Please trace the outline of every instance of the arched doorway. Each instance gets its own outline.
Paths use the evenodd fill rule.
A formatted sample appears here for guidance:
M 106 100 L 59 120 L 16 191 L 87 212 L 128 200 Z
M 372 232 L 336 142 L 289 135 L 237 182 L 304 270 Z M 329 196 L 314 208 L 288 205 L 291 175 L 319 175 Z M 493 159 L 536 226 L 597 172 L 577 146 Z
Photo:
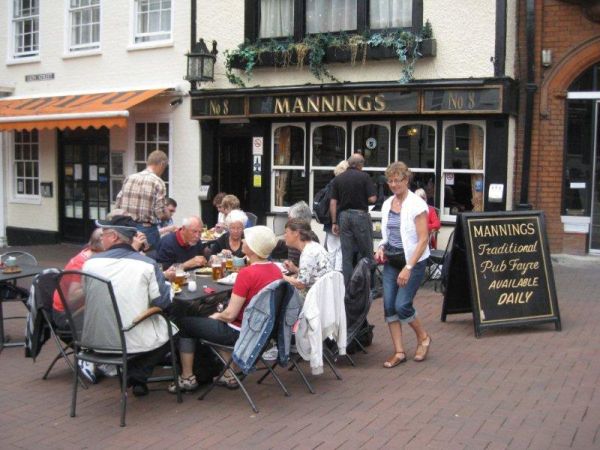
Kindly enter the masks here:
M 564 167 L 565 181 L 563 185 L 563 209 L 562 214 L 575 218 L 580 217 L 582 226 L 589 220 L 589 247 L 590 253 L 600 253 L 600 63 L 596 63 L 587 69 L 571 83 L 568 89 L 567 102 L 565 152 Z

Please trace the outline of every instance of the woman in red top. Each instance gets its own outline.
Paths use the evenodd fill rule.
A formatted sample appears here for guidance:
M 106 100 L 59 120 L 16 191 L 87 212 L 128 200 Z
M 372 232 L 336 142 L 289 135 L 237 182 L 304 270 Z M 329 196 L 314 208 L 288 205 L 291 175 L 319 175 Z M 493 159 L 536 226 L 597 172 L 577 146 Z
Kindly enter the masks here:
M 198 386 L 193 370 L 195 343 L 196 339 L 204 339 L 224 345 L 234 345 L 239 336 L 245 309 L 252 299 L 259 291 L 272 282 L 282 278 L 281 270 L 273 263 L 266 259 L 275 247 L 277 240 L 272 230 L 264 226 L 256 226 L 245 229 L 242 249 L 251 265 L 240 271 L 236 279 L 228 306 L 224 311 L 215 313 L 206 318 L 200 317 L 185 317 L 180 322 L 180 333 L 179 346 L 182 368 L 182 372 L 178 379 L 180 390 L 185 391 L 194 391 Z M 227 387 L 238 387 L 234 379 L 227 374 L 223 377 Z M 176 393 L 174 382 L 169 388 L 169 392 Z
M 441 223 L 436 211 L 434 207 L 428 204 L 428 228 L 430 236 L 430 248 L 435 249 L 437 248 L 436 232 L 441 228 Z M 414 192 L 423 199 L 427 204 L 427 197 L 426 193 L 424 189 L 418 189 Z

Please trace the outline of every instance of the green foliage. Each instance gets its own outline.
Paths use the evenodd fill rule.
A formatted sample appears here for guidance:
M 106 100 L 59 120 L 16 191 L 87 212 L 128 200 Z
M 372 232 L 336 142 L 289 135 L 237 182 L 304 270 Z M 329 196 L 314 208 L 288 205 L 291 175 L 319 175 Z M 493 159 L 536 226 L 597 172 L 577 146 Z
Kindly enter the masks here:
M 421 34 L 421 38 L 424 39 L 432 39 L 433 37 L 433 32 L 431 24 L 429 20 L 430 19 L 427 19 L 422 29 Z
M 233 72 L 233 66 L 241 63 L 244 67 L 243 72 L 247 80 L 251 80 L 253 71 L 256 65 L 261 63 L 261 54 L 266 53 L 272 55 L 275 67 L 289 67 L 295 55 L 297 67 L 302 68 L 306 62 L 309 70 L 314 77 L 320 81 L 329 80 L 335 82 L 340 82 L 329 70 L 325 61 L 328 48 L 337 48 L 350 51 L 352 64 L 354 65 L 359 51 L 362 51 L 362 63 L 365 64 L 368 48 L 384 47 L 393 49 L 402 67 L 400 82 L 405 83 L 413 79 L 415 62 L 422 56 L 418 51 L 418 44 L 424 39 L 432 36 L 431 24 L 427 21 L 423 28 L 421 37 L 405 30 L 391 30 L 368 35 L 348 34 L 344 32 L 336 34 L 313 34 L 306 37 L 300 42 L 295 42 L 290 38 L 282 40 L 259 40 L 255 43 L 245 42 L 232 51 L 225 51 L 226 65 L 226 76 L 231 83 L 241 87 L 245 87 L 245 81 Z

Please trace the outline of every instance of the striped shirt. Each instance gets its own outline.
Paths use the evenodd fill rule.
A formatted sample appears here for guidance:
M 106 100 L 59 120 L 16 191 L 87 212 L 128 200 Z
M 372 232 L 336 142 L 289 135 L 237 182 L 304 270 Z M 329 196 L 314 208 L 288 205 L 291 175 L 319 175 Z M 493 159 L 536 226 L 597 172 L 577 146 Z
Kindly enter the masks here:
M 395 212 L 390 209 L 388 217 L 387 227 L 388 237 L 388 244 L 392 247 L 402 250 L 403 246 L 400 234 L 400 213 Z
M 147 169 L 131 175 L 124 181 L 122 189 L 117 196 L 115 207 L 127 211 L 135 222 L 157 224 L 167 214 L 166 197 L 166 188 L 163 180 L 151 171 Z

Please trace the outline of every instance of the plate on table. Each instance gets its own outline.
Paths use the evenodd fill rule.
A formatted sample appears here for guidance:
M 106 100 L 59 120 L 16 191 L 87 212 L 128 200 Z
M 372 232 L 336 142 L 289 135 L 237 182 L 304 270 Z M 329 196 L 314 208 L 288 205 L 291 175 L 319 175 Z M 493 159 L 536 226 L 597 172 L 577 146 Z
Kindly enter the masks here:
M 201 275 L 212 275 L 212 268 L 210 267 L 201 267 L 203 268 L 196 269 L 195 272 L 196 274 Z
M 21 268 L 17 266 L 12 266 L 14 267 L 5 267 L 2 271 L 3 274 L 14 274 L 19 273 L 23 270 Z
M 175 283 L 172 283 L 171 285 L 171 289 L 173 293 L 173 294 L 177 294 L 182 292 L 182 287 Z

